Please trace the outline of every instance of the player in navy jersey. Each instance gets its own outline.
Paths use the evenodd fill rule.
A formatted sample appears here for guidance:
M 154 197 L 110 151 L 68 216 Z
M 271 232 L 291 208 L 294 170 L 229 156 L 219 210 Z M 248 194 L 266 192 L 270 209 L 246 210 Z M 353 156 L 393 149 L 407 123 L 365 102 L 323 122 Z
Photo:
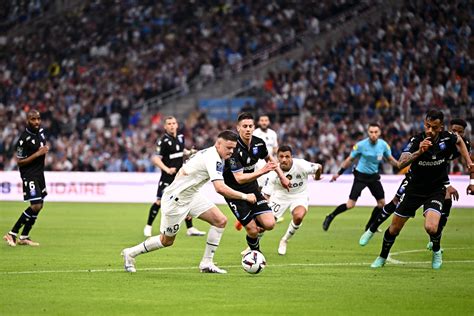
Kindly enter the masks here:
M 448 170 L 449 158 L 458 151 L 471 170 L 471 180 L 474 176 L 474 167 L 464 142 L 461 137 L 451 132 L 443 131 L 443 122 L 444 116 L 442 112 L 437 110 L 429 110 L 426 115 L 424 122 L 424 132 L 413 137 L 405 148 L 398 162 L 398 167 L 403 168 L 410 165 L 409 180 L 396 210 L 392 218 L 391 224 L 385 232 L 380 254 L 370 267 L 377 268 L 383 267 L 396 238 L 409 218 L 414 217 L 417 209 L 423 205 L 424 225 L 425 229 L 433 243 L 432 268 L 439 269 L 442 265 L 442 254 L 440 247 L 441 227 L 440 223 L 446 191 L 445 185 L 449 185 Z M 468 185 L 468 191 L 474 189 L 474 185 Z
M 146 238 L 152 236 L 152 225 L 159 211 L 161 204 L 161 199 L 164 191 L 173 181 L 177 173 L 183 165 L 183 159 L 185 155 L 188 155 L 195 152 L 185 149 L 185 142 L 183 134 L 177 134 L 178 128 L 178 124 L 176 118 L 170 116 L 165 118 L 164 123 L 165 133 L 162 138 L 158 141 L 155 155 L 152 159 L 153 163 L 161 169 L 161 176 L 159 182 L 156 201 L 155 201 L 150 208 L 147 223 L 144 229 L 144 234 Z M 187 217 L 185 221 L 187 228 L 187 236 L 202 236 L 206 233 L 196 229 L 193 225 L 191 217 Z
M 268 152 L 265 142 L 260 138 L 252 135 L 255 128 L 254 121 L 252 114 L 246 112 L 239 114 L 237 128 L 239 135 L 237 142 L 237 146 L 232 156 L 226 162 L 224 172 L 224 180 L 227 185 L 235 190 L 250 194 L 254 193 L 258 201 L 254 204 L 242 200 L 226 198 L 226 201 L 234 215 L 245 228 L 247 234 L 246 238 L 248 246 L 252 250 L 260 250 L 259 241 L 259 234 L 266 230 L 270 230 L 274 228 L 275 220 L 273 213 L 259 189 L 257 178 L 273 170 L 276 171 L 284 188 L 288 189 L 290 184 L 290 180 L 286 178 L 273 157 Z M 264 159 L 268 162 L 260 169 L 255 171 L 255 166 L 259 159 Z
M 358 243 L 362 246 L 366 246 L 381 224 L 386 221 L 391 214 L 393 214 L 401 198 L 410 179 L 410 174 L 408 173 L 405 177 L 391 202 L 385 205 L 382 212 L 361 237 Z M 449 185 L 446 189 L 446 195 L 443 204 L 443 209 L 440 221 L 440 233 L 444 228 L 448 219 L 452 205 L 452 199 L 456 200 L 459 198 L 459 194 L 455 188 Z M 450 123 L 450 130 L 460 136 L 463 140 L 469 153 L 471 149 L 470 141 L 464 137 L 465 129 L 467 125 L 466 121 L 459 119 L 453 119 Z M 460 155 L 459 151 L 457 151 L 448 158 L 451 161 L 459 157 Z M 432 250 L 432 242 L 430 241 L 427 246 L 428 249 Z M 449 164 L 448 166 L 448 173 L 449 171 Z M 471 154 L 471 160 L 473 159 Z
M 21 135 L 16 146 L 16 151 L 17 161 L 23 185 L 23 193 L 24 201 L 30 202 L 30 206 L 23 212 L 9 233 L 2 237 L 10 246 L 22 245 L 35 246 L 39 246 L 39 243 L 32 241 L 29 236 L 30 231 L 35 223 L 38 215 L 44 204 L 43 200 L 47 194 L 44 173 L 45 156 L 49 149 L 46 143 L 46 139 L 44 131 L 41 127 L 41 120 L 40 113 L 36 110 L 30 110 L 27 114 L 27 126 L 25 130 Z M 23 227 L 22 234 L 18 236 L 21 227 Z
M 384 196 L 384 191 L 380 180 L 379 167 L 384 158 L 391 164 L 396 166 L 397 162 L 391 153 L 390 147 L 384 140 L 380 139 L 381 131 L 380 126 L 376 123 L 370 123 L 368 129 L 368 137 L 354 145 L 353 149 L 348 157 L 344 161 L 338 173 L 332 177 L 331 182 L 336 181 L 339 176 L 351 165 L 354 160 L 358 158 L 359 160 L 354 171 L 354 182 L 347 202 L 338 206 L 333 212 L 327 215 L 323 223 L 323 230 L 327 231 L 331 223 L 336 216 L 354 207 L 362 191 L 367 187 L 376 200 L 377 206 L 373 209 L 372 214 L 366 226 L 365 231 L 381 212 L 385 203 Z

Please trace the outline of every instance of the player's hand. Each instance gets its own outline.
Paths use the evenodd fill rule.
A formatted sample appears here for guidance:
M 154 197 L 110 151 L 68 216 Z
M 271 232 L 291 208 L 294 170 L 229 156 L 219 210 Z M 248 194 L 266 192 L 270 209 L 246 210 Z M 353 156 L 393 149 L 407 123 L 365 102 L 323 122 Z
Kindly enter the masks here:
M 170 168 L 167 168 L 169 169 L 165 172 L 171 175 L 175 174 L 176 172 L 176 168 L 174 167 Z
M 38 157 L 39 156 L 45 155 L 48 151 L 49 153 L 49 147 L 47 146 L 43 146 L 39 148 L 37 152 L 38 153 Z
M 263 174 L 265 174 L 276 169 L 277 168 L 277 164 L 274 162 L 270 161 L 266 163 L 261 170 L 263 171 Z
M 432 146 L 431 137 L 427 137 L 420 143 L 419 147 L 420 152 L 422 153 L 426 152 L 429 148 L 430 147 Z
M 331 182 L 333 182 L 337 180 L 339 176 L 339 174 L 334 174 L 336 175 L 333 175 L 330 181 Z
M 290 187 L 290 180 L 288 178 L 284 177 L 280 178 L 280 180 L 282 187 L 286 189 L 289 193 Z
M 257 199 L 255 195 L 256 194 L 251 193 L 247 193 L 247 202 L 254 204 L 256 203 Z
M 467 188 L 466 191 L 468 195 L 474 195 L 474 185 L 470 184 Z
M 322 179 L 321 175 L 322 173 L 322 167 L 323 166 L 319 165 L 317 170 L 315 174 L 314 175 L 314 180 L 316 180 L 317 181 Z
M 457 190 L 452 186 L 451 185 L 447 187 L 447 192 L 452 199 L 456 201 L 459 200 L 459 194 Z

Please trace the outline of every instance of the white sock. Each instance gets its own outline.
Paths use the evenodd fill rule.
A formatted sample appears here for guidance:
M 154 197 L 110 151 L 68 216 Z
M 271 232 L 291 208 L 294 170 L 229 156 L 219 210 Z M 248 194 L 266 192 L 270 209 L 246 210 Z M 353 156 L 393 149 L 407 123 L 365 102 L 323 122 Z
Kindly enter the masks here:
M 129 252 L 131 257 L 135 257 L 140 254 L 153 251 L 164 247 L 161 242 L 160 237 L 160 235 L 156 236 L 154 236 L 149 238 L 143 242 L 137 245 L 130 248 L 129 247 Z
M 299 225 L 294 224 L 293 219 L 290 223 L 286 232 L 282 239 L 287 241 L 288 240 L 294 235 L 299 228 L 300 228 L 301 224 Z
M 213 226 L 211 226 L 208 233 L 206 245 L 203 257 L 201 262 L 207 263 L 212 262 L 213 262 L 213 258 L 216 250 L 220 242 L 223 233 L 225 228 L 220 228 Z

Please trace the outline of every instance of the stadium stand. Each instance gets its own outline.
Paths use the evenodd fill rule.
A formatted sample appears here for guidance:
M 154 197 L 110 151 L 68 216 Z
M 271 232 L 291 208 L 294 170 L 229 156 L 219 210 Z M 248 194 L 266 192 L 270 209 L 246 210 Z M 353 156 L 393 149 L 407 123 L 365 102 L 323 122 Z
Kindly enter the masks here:
M 265 6 L 263 2 L 235 2 L 232 6 L 211 6 L 205 2 L 197 2 L 188 7 L 170 1 L 145 7 L 129 2 L 90 1 L 80 9 L 47 21 L 45 26 L 27 38 L 17 35 L 11 39 L 0 58 L 0 134 L 0 170 L 15 170 L 14 143 L 25 119 L 25 110 L 35 106 L 42 112 L 44 123 L 52 141 L 46 164 L 50 170 L 105 171 L 154 171 L 149 159 L 155 150 L 154 142 L 162 132 L 159 113 L 146 113 L 133 109 L 132 105 L 179 86 L 185 94 L 187 82 L 196 75 L 211 82 L 222 65 L 235 66 L 237 60 L 271 43 L 312 28 L 317 32 L 315 21 L 351 8 L 357 1 L 324 1 L 315 10 L 303 10 L 299 7 Z M 420 130 L 424 110 L 432 105 L 441 108 L 449 119 L 455 116 L 471 120 L 474 116 L 472 104 L 474 94 L 468 45 L 472 38 L 469 2 L 418 1 L 416 5 L 409 3 L 394 16 L 387 16 L 380 25 L 368 26 L 323 50 L 313 49 L 300 60 L 282 60 L 287 69 L 268 73 L 264 85 L 256 91 L 257 105 L 249 109 L 259 113 L 274 113 L 272 128 L 278 132 L 280 141 L 294 146 L 297 156 L 324 163 L 326 172 L 334 172 L 355 141 L 362 137 L 368 122 L 376 120 L 384 123 L 384 137 L 391 144 L 396 158 L 410 134 Z M 214 121 L 197 108 L 182 125 L 189 146 L 200 148 L 210 145 L 217 130 L 234 127 L 231 121 Z M 385 174 L 394 172 L 387 167 Z M 294 12 L 305 12 L 301 17 Z

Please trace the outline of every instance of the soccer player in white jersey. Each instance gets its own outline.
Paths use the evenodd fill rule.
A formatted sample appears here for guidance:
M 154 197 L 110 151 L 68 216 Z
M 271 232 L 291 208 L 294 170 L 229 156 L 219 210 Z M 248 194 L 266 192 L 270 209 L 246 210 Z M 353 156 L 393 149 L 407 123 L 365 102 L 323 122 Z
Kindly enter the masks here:
M 268 153 L 272 156 L 277 153 L 278 146 L 277 135 L 275 131 L 269 128 L 270 120 L 268 115 L 260 115 L 258 122 L 258 128 L 254 130 L 253 135 L 263 139 L 266 145 Z M 259 160 L 256 166 L 256 170 L 260 169 L 266 164 L 266 160 Z M 263 187 L 264 183 L 264 176 L 257 179 L 259 187 Z
M 315 180 L 321 179 L 322 166 L 316 163 L 312 163 L 305 160 L 292 157 L 292 149 L 288 146 L 281 146 L 277 152 L 277 158 L 284 174 L 291 182 L 289 191 L 282 187 L 277 175 L 273 172 L 269 173 L 265 180 L 265 184 L 262 189 L 262 193 L 269 199 L 269 205 L 272 209 L 276 218 L 280 218 L 289 209 L 292 215 L 292 219 L 285 234 L 280 241 L 278 251 L 279 255 L 285 255 L 288 241 L 296 232 L 300 227 L 305 216 L 308 210 L 309 197 L 307 187 L 308 175 L 312 174 Z
M 174 180 L 165 191 L 162 198 L 162 214 L 160 228 L 161 234 L 150 238 L 135 246 L 123 249 L 122 254 L 124 261 L 125 270 L 129 272 L 136 272 L 135 263 L 135 256 L 173 245 L 177 233 L 183 220 L 189 215 L 196 217 L 211 224 L 203 257 L 199 266 L 200 272 L 211 273 L 227 273 L 227 271 L 216 266 L 213 261 L 214 254 L 218 246 L 228 219 L 206 196 L 199 192 L 200 188 L 210 180 L 213 184 L 216 192 L 228 198 L 245 200 L 250 203 L 256 203 L 256 196 L 252 193 L 246 194 L 232 189 L 225 184 L 223 178 L 224 160 L 230 158 L 237 144 L 238 135 L 231 131 L 224 131 L 219 134 L 215 145 L 198 152 L 187 161 L 180 170 Z

